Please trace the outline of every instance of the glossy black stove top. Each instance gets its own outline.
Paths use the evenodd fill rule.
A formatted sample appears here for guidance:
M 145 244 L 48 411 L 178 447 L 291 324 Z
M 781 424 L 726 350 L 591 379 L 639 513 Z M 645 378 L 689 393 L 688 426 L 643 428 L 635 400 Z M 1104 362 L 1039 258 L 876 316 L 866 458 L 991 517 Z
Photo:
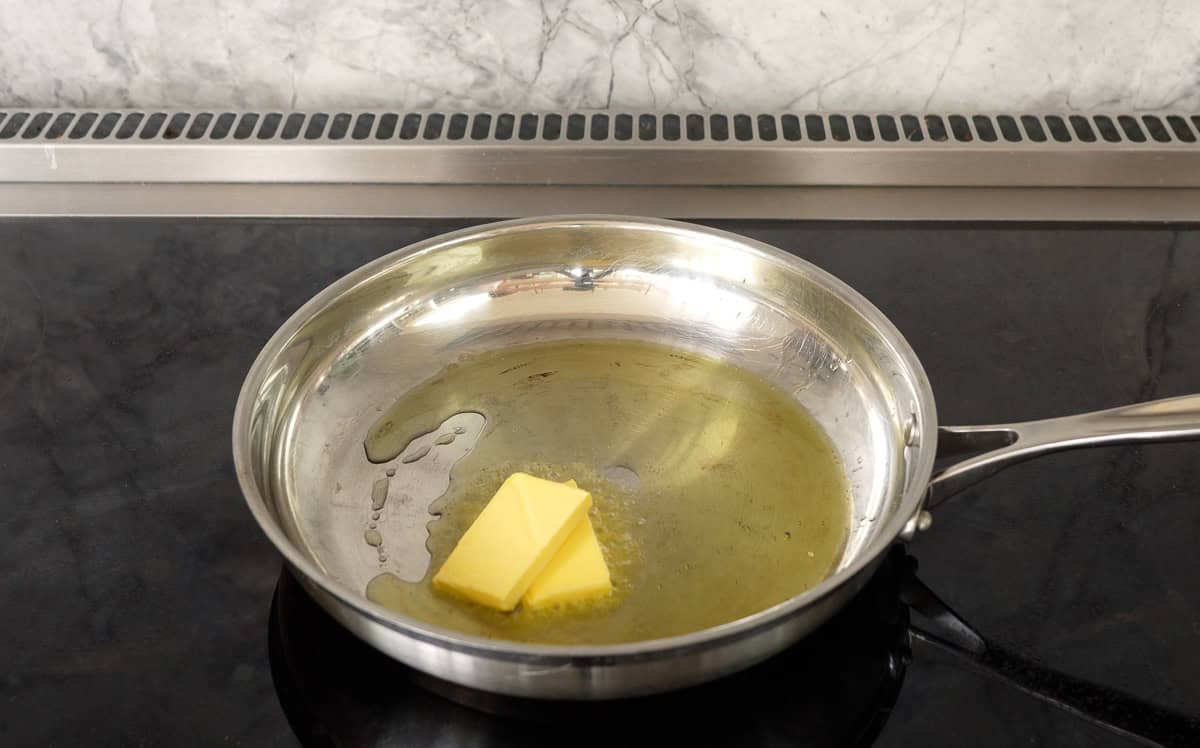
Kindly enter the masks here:
M 899 599 L 898 583 L 906 568 L 904 558 L 896 558 L 835 622 L 786 652 L 754 668 L 708 685 L 656 697 L 607 702 L 552 702 L 497 696 L 433 679 L 384 658 L 346 632 L 314 604 L 289 572 L 282 575 L 272 602 L 269 637 L 272 672 L 284 711 L 304 745 L 320 746 L 428 745 L 517 746 L 561 745 L 568 734 L 573 745 L 613 745 L 635 734 L 642 742 L 660 745 L 819 746 L 865 746 L 873 743 L 896 701 L 909 657 L 907 611 Z
M 460 224 L 422 222 L 218 222 L 14 221 L 0 223 L 0 723 L 0 745 L 296 745 L 299 735 L 317 745 L 528 744 L 599 729 L 597 714 L 572 713 L 573 728 L 539 710 L 413 680 L 404 669 L 379 659 L 324 621 L 285 575 L 242 504 L 230 466 L 229 425 L 239 384 L 255 353 L 277 325 L 313 292 L 369 258 Z M 927 640 L 947 620 L 907 606 L 921 602 L 902 574 L 875 583 L 875 591 L 838 628 L 735 681 L 653 704 L 625 705 L 623 722 L 660 714 L 657 732 L 605 733 L 627 742 L 699 732 L 738 744 L 1115 745 L 1136 744 L 1013 685 L 1035 686 L 1159 739 L 1180 735 L 1200 711 L 1200 446 L 1178 444 L 1068 452 L 1015 467 L 939 508 L 933 527 L 906 549 L 920 561 L 920 578 L 994 646 L 986 656 L 970 658 Z M 899 325 L 927 366 L 945 424 L 1025 420 L 1200 390 L 1200 230 L 1181 228 L 883 226 L 747 223 L 722 225 L 805 256 L 856 286 Z M 288 656 L 298 642 L 311 642 L 312 657 Z M 847 631 L 866 644 L 846 649 Z

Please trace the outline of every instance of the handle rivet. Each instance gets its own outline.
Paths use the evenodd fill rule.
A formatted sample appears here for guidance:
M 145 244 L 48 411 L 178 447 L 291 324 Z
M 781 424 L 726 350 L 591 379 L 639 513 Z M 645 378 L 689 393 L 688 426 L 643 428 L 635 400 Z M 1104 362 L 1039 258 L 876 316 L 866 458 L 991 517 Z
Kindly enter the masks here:
M 906 522 L 898 535 L 901 540 L 906 542 L 912 540 L 918 531 L 924 531 L 931 527 L 933 519 L 931 513 L 926 510 L 922 510 Z
M 916 529 L 922 532 L 927 530 L 931 527 L 933 520 L 932 514 L 928 510 L 923 510 L 917 515 L 916 522 Z

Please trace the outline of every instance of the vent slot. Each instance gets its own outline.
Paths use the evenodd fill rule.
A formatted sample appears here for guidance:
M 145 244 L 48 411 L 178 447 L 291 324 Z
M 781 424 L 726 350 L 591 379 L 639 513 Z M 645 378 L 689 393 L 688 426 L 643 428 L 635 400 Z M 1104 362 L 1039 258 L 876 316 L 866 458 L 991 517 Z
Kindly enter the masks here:
M 448 120 L 446 132 L 447 139 L 452 140 L 460 140 L 465 137 L 469 119 L 466 114 L 458 113 L 452 115 Z
M 1058 116 L 1051 115 L 1045 118 L 1047 128 L 1054 139 L 1059 142 L 1070 142 L 1071 136 L 1067 129 L 1066 124 L 1062 118 Z
M 803 138 L 799 116 L 792 114 L 787 114 L 782 116 L 780 122 L 783 134 L 785 140 L 793 142 L 801 140 Z
M 99 118 L 98 114 L 94 112 L 86 112 L 79 117 L 75 122 L 68 135 L 69 139 L 76 140 L 85 138 Z
M 1121 135 L 1111 118 L 1104 116 L 1097 116 L 1095 119 L 1096 126 L 1102 138 L 1107 142 L 1113 143 L 1121 141 Z
M 354 140 L 366 140 L 370 135 L 375 123 L 376 117 L 373 113 L 366 113 L 358 117 L 355 121 L 351 136 Z
M 538 116 L 534 114 L 525 114 L 520 117 L 517 135 L 520 140 L 525 141 L 530 141 L 536 138 L 538 125 Z
M 841 114 L 829 116 L 829 130 L 834 140 L 840 142 L 845 142 L 851 140 L 851 135 L 846 118 Z
M 254 131 L 259 121 L 259 114 L 249 113 L 242 116 L 235 127 L 233 135 L 234 139 L 239 140 L 245 140 L 250 138 Z
M 1017 144 L 1033 147 L 1133 145 L 1185 147 L 1200 144 L 1200 116 L 1187 113 L 1088 114 L 1024 113 L 973 114 L 855 113 L 759 113 L 748 111 L 727 113 L 561 112 L 306 112 L 75 111 L 0 109 L 0 141 L 152 142 L 180 140 L 231 144 L 251 142 L 423 143 L 501 142 L 513 145 L 617 143 L 631 145 L 687 146 L 708 143 L 735 146 L 798 143 L 820 146 L 938 147 L 946 143 L 1001 148 Z
M 120 114 L 114 113 L 109 113 L 101 117 L 96 127 L 92 132 L 92 139 L 97 140 L 101 140 L 110 137 L 120 120 Z
M 144 118 L 144 114 L 140 113 L 132 113 L 125 118 L 116 130 L 116 138 L 120 140 L 125 140 L 133 137 Z
M 1130 141 L 1138 143 L 1145 142 L 1147 137 L 1139 126 L 1137 121 L 1133 116 L 1127 115 L 1122 115 L 1118 117 L 1118 123 L 1125 135 Z
M 925 120 L 926 129 L 930 139 L 939 142 L 945 142 L 948 138 L 947 130 L 941 117 L 937 115 L 926 115 Z
M 900 139 L 900 133 L 895 118 L 888 115 L 879 115 L 876 120 L 881 139 L 887 142 L 898 142 Z
M 1087 119 L 1084 116 L 1074 115 L 1068 119 L 1076 135 L 1083 142 L 1096 142 L 1096 135 Z
M 498 118 L 495 136 L 498 140 L 507 140 L 511 138 L 513 134 L 515 123 L 515 116 L 511 114 L 503 114 Z
M 603 141 L 608 139 L 609 135 L 609 119 L 608 115 L 602 114 L 596 114 L 592 116 L 591 135 L 593 141 Z
M 711 138 L 714 140 L 723 142 L 729 140 L 729 121 L 727 117 L 723 115 L 715 114 L 710 116 L 709 123 L 709 130 Z
M 817 115 L 807 115 L 804 120 L 806 130 L 810 140 L 819 142 L 826 140 L 824 119 Z
M 223 113 L 217 116 L 209 133 L 208 137 L 217 140 L 225 139 L 233 128 L 237 118 L 236 113 Z M 313 125 L 317 124 L 314 121 Z
M 379 125 L 376 131 L 376 140 L 389 140 L 395 135 L 399 122 L 399 115 L 392 113 L 385 113 L 379 119 Z
M 484 113 L 476 115 L 473 121 L 471 129 L 471 138 L 474 140 L 483 140 L 489 137 L 491 132 L 492 120 L 492 115 Z
M 654 115 L 644 114 L 638 117 L 638 135 L 640 140 L 645 141 L 654 141 L 657 137 L 657 119 Z
M 260 140 L 268 140 L 275 137 L 283 120 L 282 114 L 277 112 L 269 113 L 264 117 L 258 130 L 257 137 Z
M 853 127 L 855 136 L 860 140 L 866 142 L 870 142 L 875 140 L 875 135 L 871 123 L 870 118 L 865 115 L 854 115 L 852 118 Z
M 1006 115 L 1002 115 L 996 118 L 996 123 L 1005 142 L 1018 142 L 1022 139 L 1020 129 L 1016 121 L 1012 116 Z
M 578 141 L 585 138 L 587 122 L 584 114 L 571 114 L 567 120 L 567 139 L 573 141 Z M 488 115 L 478 115 L 485 118 Z
M 980 139 L 985 142 L 996 142 L 998 138 L 995 127 L 991 119 L 985 116 L 977 115 L 972 118 L 975 129 L 978 134 Z
M 974 138 L 966 118 L 961 115 L 951 115 L 948 119 L 950 126 L 950 130 L 956 140 L 960 142 L 971 142 Z
M 911 142 L 920 142 L 924 140 L 924 134 L 921 127 L 920 121 L 916 116 L 910 115 L 903 115 L 901 118 L 901 123 L 903 130 L 905 140 Z
M 663 126 L 663 137 L 669 141 L 676 141 L 680 139 L 681 135 L 681 125 L 679 115 L 669 114 L 663 118 L 662 128 Z
M 150 115 L 147 119 L 145 124 L 138 133 L 138 137 L 143 140 L 149 140 L 155 138 L 166 121 L 167 115 L 161 112 L 157 112 Z
M 436 140 L 441 136 L 443 127 L 445 122 L 445 115 L 439 113 L 435 113 L 427 116 L 423 137 L 426 140 Z
M 1035 142 L 1045 142 L 1047 137 L 1039 118 L 1029 115 L 1022 115 L 1021 122 L 1025 130 L 1027 137 Z
M 553 114 L 548 114 L 543 118 L 542 134 L 542 138 L 547 141 L 556 141 L 562 136 L 562 119 L 561 115 Z
M 188 129 L 186 135 L 187 139 L 196 140 L 202 138 L 206 132 L 213 118 L 213 114 L 205 112 L 197 115 Z
M 23 139 L 33 139 L 38 137 L 45 130 L 53 115 L 48 112 L 41 112 L 33 116 L 21 135 Z
M 179 138 L 184 133 L 189 117 L 188 113 L 176 113 L 170 119 L 163 134 L 163 138 L 169 140 L 174 140 Z
M 75 116 L 74 113 L 60 113 L 53 121 L 46 133 L 46 139 L 50 139 L 54 140 L 62 138 L 65 134 Z
M 1150 115 L 1143 117 L 1143 122 L 1147 131 L 1152 139 L 1158 142 L 1171 142 L 1171 136 L 1162 120 L 1160 118 Z
M 735 138 L 739 141 L 743 142 L 752 140 L 754 137 L 754 130 L 751 118 L 745 114 L 737 114 L 733 119 L 733 129 Z
M 304 132 L 304 138 L 307 140 L 316 140 L 321 138 L 325 131 L 326 126 L 329 120 L 329 115 L 321 113 L 312 116 Z
M 328 137 L 333 140 L 340 140 L 344 139 L 349 131 L 352 120 L 352 116 L 347 113 L 339 113 L 331 119 Z
M 1167 121 L 1175 135 L 1180 141 L 1190 143 L 1196 142 L 1196 136 L 1188 126 L 1186 119 L 1180 116 L 1174 115 L 1167 117 Z
M 411 140 L 416 138 L 420 132 L 421 120 L 421 116 L 417 114 L 406 114 L 401 123 L 398 135 L 400 139 L 407 140 Z
M 614 137 L 620 141 L 627 141 L 631 139 L 633 135 L 633 117 L 629 114 L 619 114 L 615 117 L 614 126 Z
M 293 140 L 299 137 L 305 125 L 305 115 L 298 113 L 293 113 L 286 118 L 281 136 L 285 140 Z

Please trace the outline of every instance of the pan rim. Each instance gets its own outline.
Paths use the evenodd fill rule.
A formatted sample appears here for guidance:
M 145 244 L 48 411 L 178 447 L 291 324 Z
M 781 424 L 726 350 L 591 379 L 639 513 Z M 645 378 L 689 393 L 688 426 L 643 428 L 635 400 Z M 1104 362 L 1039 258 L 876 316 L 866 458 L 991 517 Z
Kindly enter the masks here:
M 261 530 L 305 585 L 312 584 L 341 604 L 396 633 L 457 652 L 499 661 L 585 666 L 653 660 L 716 647 L 772 627 L 836 592 L 877 561 L 922 507 L 936 454 L 937 420 L 933 393 L 926 372 L 906 338 L 879 309 L 846 282 L 804 259 L 763 242 L 720 229 L 664 219 L 598 214 L 534 217 L 480 224 L 443 234 L 389 252 L 336 279 L 297 309 L 263 345 L 244 379 L 234 411 L 232 441 L 235 472 L 244 500 Z M 592 226 L 647 230 L 718 239 L 766 259 L 811 276 L 858 311 L 877 330 L 906 368 L 917 396 L 918 438 L 908 467 L 912 478 L 878 535 L 841 568 L 816 585 L 780 603 L 727 623 L 675 636 L 614 644 L 592 645 L 537 644 L 479 637 L 421 621 L 377 604 L 328 575 L 293 543 L 273 516 L 254 479 L 248 445 L 253 408 L 267 368 L 305 324 L 341 296 L 373 280 L 397 262 L 459 244 L 507 234 Z

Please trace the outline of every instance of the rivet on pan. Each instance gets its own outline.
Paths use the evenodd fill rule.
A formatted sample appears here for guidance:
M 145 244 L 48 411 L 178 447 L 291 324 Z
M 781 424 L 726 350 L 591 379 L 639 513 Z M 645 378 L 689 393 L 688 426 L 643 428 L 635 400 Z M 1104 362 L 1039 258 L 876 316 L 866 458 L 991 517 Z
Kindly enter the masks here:
M 923 510 L 917 514 L 916 527 L 917 530 L 923 532 L 929 529 L 932 524 L 933 518 L 930 512 L 926 510 Z
M 932 524 L 932 516 L 927 510 L 921 510 L 918 514 L 911 518 L 904 526 L 898 536 L 906 542 L 912 539 L 918 531 L 926 531 Z
M 920 439 L 919 432 L 917 426 L 916 417 L 913 413 L 905 422 L 903 429 L 904 444 L 911 447 L 918 446 Z

